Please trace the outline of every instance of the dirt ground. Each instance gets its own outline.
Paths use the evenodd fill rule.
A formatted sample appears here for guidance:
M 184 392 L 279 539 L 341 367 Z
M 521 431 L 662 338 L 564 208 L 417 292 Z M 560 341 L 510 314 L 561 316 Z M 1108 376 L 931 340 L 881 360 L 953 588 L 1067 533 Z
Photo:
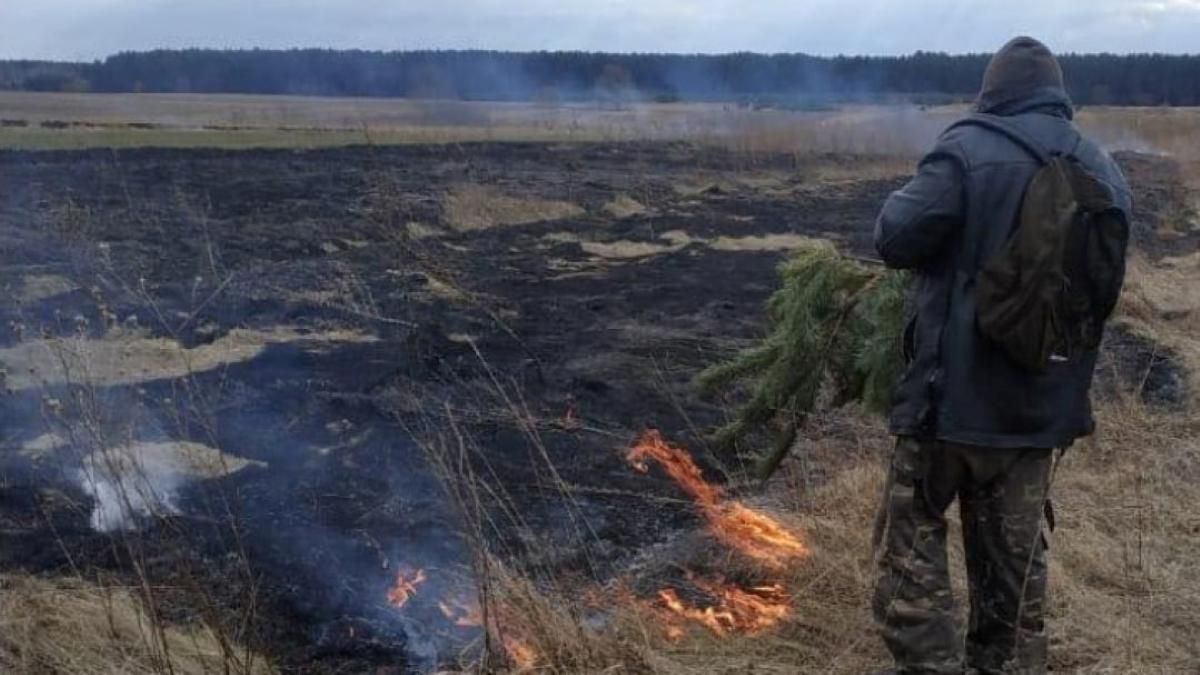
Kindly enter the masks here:
M 461 588 L 470 556 L 436 470 L 437 448 L 469 446 L 500 515 L 489 537 L 492 549 L 515 564 L 553 576 L 601 583 L 637 563 L 646 548 L 694 525 L 697 516 L 663 480 L 631 472 L 623 452 L 641 431 L 652 427 L 695 450 L 710 479 L 724 479 L 736 460 L 707 453 L 703 436 L 729 413 L 720 402 L 700 400 L 691 384 L 698 371 L 763 335 L 762 304 L 776 285 L 775 265 L 809 238 L 831 239 L 853 254 L 868 256 L 874 212 L 904 177 L 893 164 L 835 156 L 742 155 L 685 144 L 507 144 L 283 151 L 142 150 L 0 154 L 0 355 L 7 392 L 0 402 L 0 571 L 127 578 L 131 562 L 162 585 L 162 611 L 175 622 L 195 621 L 189 590 L 204 589 L 214 614 L 290 672 L 358 672 L 376 666 L 429 667 L 462 635 L 438 623 L 435 605 L 419 598 L 401 613 L 386 601 L 398 569 L 422 568 L 443 595 Z M 1138 195 L 1139 246 L 1152 258 L 1195 250 L 1197 237 L 1177 165 L 1161 157 L 1121 155 Z M 1147 372 L 1148 396 L 1177 401 L 1188 384 L 1164 352 L 1143 338 L 1118 332 L 1112 351 L 1116 386 Z M 157 499 L 110 504 L 102 488 L 135 465 Z M 101 446 L 126 448 L 119 460 L 97 468 L 85 456 Z M 258 598 L 251 621 L 239 613 L 248 594 Z M 1192 222 L 1189 230 L 1163 232 L 1166 223 Z

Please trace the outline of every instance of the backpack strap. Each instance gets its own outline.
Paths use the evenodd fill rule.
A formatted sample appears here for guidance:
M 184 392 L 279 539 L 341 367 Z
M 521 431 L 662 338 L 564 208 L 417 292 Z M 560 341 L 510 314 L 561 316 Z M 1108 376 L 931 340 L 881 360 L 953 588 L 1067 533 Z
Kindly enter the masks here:
M 1040 165 L 1045 166 L 1051 163 L 1053 154 L 1043 145 L 1022 129 L 999 116 L 981 113 L 974 113 L 968 115 L 951 125 L 946 131 L 965 126 L 976 126 L 986 128 L 1005 136 L 1021 147 L 1037 160 Z

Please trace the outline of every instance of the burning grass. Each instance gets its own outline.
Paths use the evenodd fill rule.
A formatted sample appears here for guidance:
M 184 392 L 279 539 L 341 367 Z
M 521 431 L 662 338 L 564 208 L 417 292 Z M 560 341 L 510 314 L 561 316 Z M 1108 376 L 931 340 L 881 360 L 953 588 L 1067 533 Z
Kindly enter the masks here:
M 774 628 L 791 616 L 791 597 L 781 584 L 771 584 L 744 589 L 721 580 L 704 580 L 691 577 L 688 581 L 714 599 L 716 604 L 700 607 L 687 604 L 673 587 L 660 590 L 657 596 L 663 609 L 660 613 L 667 625 L 666 632 L 670 639 L 682 639 L 686 633 L 686 624 L 691 623 L 705 627 L 718 637 L 726 637 L 737 633 L 754 634 Z
M 552 613 L 523 612 L 518 616 L 523 631 L 557 636 L 553 650 L 540 640 L 538 667 L 548 672 L 728 673 L 733 672 L 862 674 L 887 664 L 870 615 L 869 596 L 874 576 L 869 540 L 884 475 L 882 456 L 891 442 L 881 428 L 867 424 L 857 438 L 831 442 L 821 459 L 839 467 L 821 487 L 797 493 L 799 467 L 790 465 L 767 497 L 798 522 L 806 535 L 807 557 L 779 574 L 779 582 L 747 587 L 692 575 L 678 588 L 668 586 L 646 600 L 619 593 L 604 595 L 607 621 L 601 632 L 587 629 L 588 604 L 524 585 L 523 605 L 555 609 Z M 1200 656 L 1193 638 L 1200 628 L 1200 578 L 1191 562 L 1197 554 L 1195 504 L 1200 502 L 1200 448 L 1196 448 L 1194 422 L 1154 412 L 1136 403 L 1111 403 L 1102 410 L 1099 437 L 1069 452 L 1053 491 L 1060 522 L 1051 544 L 1051 664 L 1056 670 L 1074 672 L 1189 672 Z M 953 565 L 963 565 L 956 514 L 952 513 L 951 559 Z M 590 670 L 577 670 L 579 661 L 555 661 L 557 654 L 589 652 Z M 964 579 L 957 573 L 954 584 L 960 601 L 965 601 Z M 697 493 L 707 499 L 715 493 L 703 487 Z M 684 466 L 678 475 L 692 476 Z
M 387 591 L 387 600 L 395 608 L 402 609 L 409 601 L 423 583 L 427 581 L 427 574 L 422 568 L 411 571 L 403 570 L 397 573 L 396 580 L 392 587 Z
M 745 672 L 863 673 L 886 662 L 871 624 L 868 599 L 873 573 L 869 540 L 889 439 L 879 426 L 847 420 L 854 434 L 826 437 L 813 460 L 832 469 L 827 481 L 806 491 L 802 465 L 789 464 L 764 499 L 805 533 L 804 539 L 784 535 L 782 547 L 753 533 L 749 540 L 790 560 L 782 569 L 771 564 L 777 555 L 750 559 L 775 580 L 751 585 L 691 572 L 647 597 L 635 597 L 621 585 L 585 593 L 562 586 L 548 587 L 493 561 L 485 602 L 454 596 L 430 598 L 453 626 L 481 628 L 499 658 L 464 661 L 464 671 L 714 673 Z M 1052 543 L 1051 654 L 1056 669 L 1114 672 L 1186 672 L 1198 656 L 1192 636 L 1200 629 L 1200 579 L 1191 563 L 1196 554 L 1194 503 L 1200 503 L 1200 454 L 1194 421 L 1155 412 L 1135 402 L 1115 401 L 1104 406 L 1099 436 L 1068 453 L 1054 491 L 1060 525 Z M 132 595 L 73 582 L 49 583 L 7 578 L 0 604 L 5 630 L 0 639 L 0 664 L 46 663 L 44 672 L 165 673 L 155 648 L 148 646 Z M 720 523 L 731 503 L 722 488 L 708 482 L 683 450 L 650 433 L 628 453 L 634 462 L 658 464 L 694 501 L 717 540 L 726 543 Z M 202 637 L 168 630 L 175 673 L 205 672 L 223 657 L 219 647 Z M 400 570 L 387 598 L 399 608 L 431 588 L 422 569 Z M 64 651 L 63 634 L 89 637 Z M 955 541 L 951 559 L 961 565 L 962 551 Z M 735 538 L 729 545 L 742 552 L 746 544 Z M 80 629 L 82 621 L 100 622 L 96 628 Z M 955 584 L 962 599 L 962 577 Z
M 789 531 L 778 521 L 737 501 L 727 501 L 721 488 L 705 480 L 699 468 L 685 450 L 665 441 L 659 433 L 652 431 L 644 435 L 628 454 L 628 460 L 638 471 L 647 472 L 649 459 L 657 462 L 676 483 L 692 498 L 707 521 L 711 533 L 725 545 L 762 564 L 775 569 L 785 568 L 789 563 L 803 559 L 808 553 L 807 548 L 797 535 Z
M 639 471 L 658 465 L 693 501 L 713 538 L 743 556 L 765 581 L 748 584 L 688 569 L 687 552 L 676 550 L 683 576 L 647 595 L 636 595 L 623 585 L 589 594 L 586 602 L 511 576 L 495 588 L 519 584 L 522 611 L 499 614 L 498 621 L 516 620 L 521 635 L 535 635 L 536 667 L 549 672 L 775 673 L 860 673 L 883 667 L 889 661 L 877 637 L 869 609 L 875 569 L 869 543 L 891 440 L 881 425 L 850 412 L 813 427 L 806 462 L 790 462 L 760 501 L 773 504 L 779 520 L 729 499 L 725 489 L 706 480 L 686 451 L 654 433 L 645 434 L 626 455 Z M 1119 672 L 1188 672 L 1200 656 L 1193 638 L 1200 630 L 1200 577 L 1192 563 L 1198 553 L 1194 505 L 1200 502 L 1200 450 L 1195 419 L 1145 406 L 1135 393 L 1126 393 L 1099 406 L 1099 433 L 1067 453 L 1053 491 L 1059 526 L 1051 541 L 1051 665 L 1058 671 Z M 1146 308 L 1190 262 L 1186 259 L 1136 264 L 1123 314 L 1127 320 L 1141 316 L 1164 333 L 1184 341 L 1180 322 L 1190 322 L 1191 311 L 1166 312 Z M 957 597 L 966 602 L 958 515 L 951 511 L 951 555 Z M 807 467 L 815 465 L 826 471 L 816 485 Z M 1182 349 L 1190 369 L 1200 367 L 1191 350 Z M 767 526 L 743 528 L 743 513 L 754 523 Z

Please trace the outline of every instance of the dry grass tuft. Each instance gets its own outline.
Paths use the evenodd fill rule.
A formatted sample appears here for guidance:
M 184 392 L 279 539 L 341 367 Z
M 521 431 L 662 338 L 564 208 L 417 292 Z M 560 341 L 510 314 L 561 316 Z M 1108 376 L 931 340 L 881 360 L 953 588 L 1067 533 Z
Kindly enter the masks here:
M 1200 287 L 1200 252 L 1189 255 L 1164 259 L 1154 264 L 1139 254 L 1130 259 L 1125 288 L 1117 312 L 1119 321 L 1137 333 L 1146 336 L 1180 355 L 1188 369 L 1191 392 L 1200 391 L 1200 297 L 1187 290 Z
M 622 194 L 607 202 L 603 207 L 606 212 L 613 217 L 618 219 L 622 219 L 646 214 L 649 210 L 646 206 L 629 196 Z
M 0 576 L 0 672 L 45 675 L 153 675 L 164 673 L 179 675 L 208 675 L 219 672 L 234 675 L 264 675 L 274 672 L 263 660 L 222 642 L 214 633 L 204 628 L 186 629 L 161 626 L 145 613 L 133 594 L 125 589 L 104 587 L 73 580 L 45 581 L 26 576 Z
M 476 231 L 502 226 L 520 225 L 576 217 L 583 214 L 583 208 L 567 202 L 508 196 L 492 186 L 474 185 L 462 185 L 451 191 L 444 199 L 444 218 L 450 227 L 458 231 Z
M 258 356 L 271 345 L 284 343 L 367 342 L 375 338 L 352 331 L 306 332 L 292 326 L 277 326 L 268 330 L 234 329 L 209 344 L 186 348 L 176 340 L 154 336 L 144 330 L 119 327 L 110 331 L 101 339 L 39 337 L 0 348 L 0 363 L 9 365 L 11 372 L 4 382 L 13 390 L 27 390 L 67 383 L 72 376 L 103 386 L 134 384 L 160 379 L 182 377 L 248 361 Z

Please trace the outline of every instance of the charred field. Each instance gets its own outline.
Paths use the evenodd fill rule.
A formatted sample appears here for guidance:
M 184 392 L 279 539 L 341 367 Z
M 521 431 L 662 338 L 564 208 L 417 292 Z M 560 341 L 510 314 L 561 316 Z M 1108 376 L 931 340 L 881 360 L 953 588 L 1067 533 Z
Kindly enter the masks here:
M 759 498 L 740 478 L 738 458 L 709 452 L 705 438 L 730 415 L 729 402 L 700 399 L 692 382 L 702 369 L 761 338 L 778 263 L 810 238 L 832 240 L 849 253 L 870 256 L 870 229 L 879 203 L 905 179 L 897 163 L 838 155 L 744 154 L 688 143 L 499 143 L 308 150 L 160 150 L 9 152 L 0 155 L 0 356 L 7 393 L 0 400 L 0 574 L 77 578 L 132 591 L 157 624 L 209 627 L 289 673 L 425 672 L 471 661 L 488 634 L 445 607 L 480 591 L 480 567 L 497 563 L 534 585 L 572 596 L 613 588 L 649 603 L 662 583 L 674 584 L 693 603 L 711 592 L 692 575 L 719 574 L 759 589 L 763 574 L 697 537 L 704 515 L 663 473 L 633 471 L 625 453 L 649 429 L 691 450 L 704 479 L 748 500 Z M 1191 397 L 1186 348 L 1123 325 L 1114 330 L 1100 390 L 1115 400 L 1140 395 L 1146 405 L 1186 412 Z M 1196 251 L 1195 216 L 1178 166 L 1165 157 L 1121 155 L 1139 196 L 1139 254 L 1150 268 Z M 829 444 L 789 471 L 788 490 L 811 492 L 857 462 L 880 466 L 885 446 L 879 425 L 847 414 L 828 421 Z M 577 619 L 593 628 L 619 620 L 602 609 Z M 1159 311 L 1149 318 L 1186 322 L 1191 308 Z M 562 673 L 588 670 L 534 660 L 529 667 Z

